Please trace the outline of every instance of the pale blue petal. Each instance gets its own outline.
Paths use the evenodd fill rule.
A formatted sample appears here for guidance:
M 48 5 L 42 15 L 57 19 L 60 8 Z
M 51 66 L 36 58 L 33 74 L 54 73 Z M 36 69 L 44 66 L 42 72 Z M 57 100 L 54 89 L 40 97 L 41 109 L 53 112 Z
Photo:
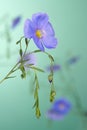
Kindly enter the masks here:
M 50 36 L 54 36 L 55 34 L 54 30 L 50 22 L 48 22 L 44 27 L 43 29 L 46 33 L 47 37 L 49 34 Z
M 36 36 L 33 36 L 33 39 L 37 47 L 42 51 L 44 51 L 44 46 L 43 48 L 42 40 L 37 38 Z
M 64 117 L 65 116 L 59 113 L 53 109 L 49 109 L 46 113 L 46 117 L 52 120 L 62 120 Z
M 25 38 L 32 38 L 32 37 L 34 33 L 34 29 L 33 24 L 31 20 L 27 19 L 25 22 L 24 27 L 24 34 Z
M 49 37 L 44 37 L 43 39 L 43 43 L 45 47 L 51 49 L 51 48 L 55 48 L 57 45 L 57 39 L 51 36 L 47 36 Z
M 43 28 L 48 22 L 49 19 L 47 14 L 45 13 L 36 13 L 38 14 L 34 14 L 32 17 L 32 20 L 33 22 L 37 27 L 39 29 Z

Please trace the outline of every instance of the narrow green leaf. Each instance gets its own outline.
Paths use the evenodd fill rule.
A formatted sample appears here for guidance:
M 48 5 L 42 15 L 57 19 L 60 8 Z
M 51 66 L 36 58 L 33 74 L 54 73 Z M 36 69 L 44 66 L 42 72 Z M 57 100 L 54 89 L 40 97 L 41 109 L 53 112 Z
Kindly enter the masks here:
M 17 44 L 21 43 L 20 42 L 20 40 L 15 43 Z
M 50 59 L 54 62 L 54 59 L 50 54 L 48 55 Z
M 19 63 L 23 64 L 27 62 L 29 60 L 20 60 Z M 21 66 L 20 64 L 19 68 Z
M 14 78 L 17 76 L 8 76 L 10 77 L 6 77 L 5 79 Z
M 35 64 L 27 64 L 24 66 L 29 68 Z
M 33 53 L 41 52 L 41 50 L 35 50 Z
M 36 106 L 36 100 L 35 102 L 32 108 L 35 108 Z
M 29 41 L 26 37 L 25 40 L 26 46 L 28 46 Z
M 19 53 L 22 58 L 23 51 L 22 53 L 22 49 L 21 50 L 20 48 Z
M 33 66 L 33 67 L 30 66 L 31 69 L 34 69 L 40 72 L 44 72 L 45 71 L 41 69 Z
M 36 88 L 39 89 L 39 83 L 37 78 L 36 81 Z
M 34 94 L 34 98 L 37 99 L 38 95 L 38 92 L 36 87 Z

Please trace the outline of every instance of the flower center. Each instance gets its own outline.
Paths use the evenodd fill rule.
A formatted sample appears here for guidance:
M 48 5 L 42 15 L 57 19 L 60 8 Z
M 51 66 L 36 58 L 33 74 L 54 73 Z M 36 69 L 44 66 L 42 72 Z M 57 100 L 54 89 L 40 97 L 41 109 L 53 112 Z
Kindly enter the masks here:
M 59 107 L 62 111 L 65 107 L 64 104 L 60 103 L 62 104 L 59 104 Z
M 39 38 L 43 37 L 42 36 L 42 31 L 40 30 L 36 30 L 36 36 Z

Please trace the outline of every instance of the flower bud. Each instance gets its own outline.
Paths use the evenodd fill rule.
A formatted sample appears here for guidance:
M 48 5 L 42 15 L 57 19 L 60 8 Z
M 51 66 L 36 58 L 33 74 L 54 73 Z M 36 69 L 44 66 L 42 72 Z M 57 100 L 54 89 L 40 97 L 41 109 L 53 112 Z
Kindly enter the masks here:
M 48 81 L 51 83 L 53 80 L 53 75 L 51 74 L 49 75 L 48 76 Z

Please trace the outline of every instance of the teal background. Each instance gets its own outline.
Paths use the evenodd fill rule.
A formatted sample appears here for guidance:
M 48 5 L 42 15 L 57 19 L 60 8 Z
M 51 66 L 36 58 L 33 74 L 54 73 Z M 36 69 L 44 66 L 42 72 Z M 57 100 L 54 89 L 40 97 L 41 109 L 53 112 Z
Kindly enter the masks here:
M 19 26 L 15 30 L 10 30 L 11 32 L 12 41 L 10 47 L 11 51 L 15 54 L 14 56 L 12 52 L 10 59 L 6 58 L 6 49 L 7 43 L 5 39 L 1 35 L 0 40 L 0 79 L 2 79 L 16 62 L 18 57 L 18 52 L 19 46 L 15 45 L 16 41 L 20 39 L 21 36 L 23 36 L 23 30 L 24 22 L 26 18 L 31 18 L 32 14 L 38 12 L 46 12 L 49 16 L 51 22 L 54 28 L 56 36 L 58 39 L 58 45 L 56 49 L 50 50 L 45 50 L 54 56 L 55 62 L 61 64 L 63 67 L 63 73 L 67 81 L 71 82 L 70 75 L 74 78 L 73 83 L 77 88 L 78 93 L 79 93 L 84 110 L 87 110 L 87 81 L 87 0 L 14 0 L 16 1 L 8 0 L 0 0 L 0 21 L 5 15 L 7 20 L 3 20 L 0 24 L 0 33 L 3 29 L 3 25 L 7 22 L 10 23 L 13 18 L 19 15 L 22 15 L 22 20 Z M 50 84 L 48 83 L 47 78 L 48 73 L 42 74 L 44 73 L 38 73 L 40 85 L 39 95 L 40 99 L 40 107 L 42 115 L 40 119 L 35 118 L 35 112 L 32 108 L 34 101 L 33 96 L 30 91 L 31 82 L 32 82 L 33 75 L 32 72 L 30 76 L 23 80 L 20 77 L 20 73 L 19 71 L 14 74 L 18 76 L 14 79 L 7 80 L 0 85 L 0 130 L 39 130 L 37 129 L 46 130 L 83 130 L 82 118 L 77 114 L 73 112 L 74 106 L 71 112 L 67 115 L 63 121 L 59 121 L 49 122 L 45 115 L 46 111 L 51 107 L 51 103 L 49 101 Z M 64 95 L 74 104 L 75 100 L 72 98 L 70 93 L 65 94 L 65 89 L 67 85 L 60 77 L 60 73 L 56 72 L 54 76 L 55 87 L 57 92 L 56 99 Z M 75 56 L 80 54 L 80 61 L 72 67 L 68 73 L 64 66 L 65 61 L 71 56 Z M 38 66 L 44 68 L 49 64 L 48 58 L 42 54 L 37 54 L 38 60 Z M 32 40 L 30 44 L 31 45 L 29 50 L 37 49 Z

